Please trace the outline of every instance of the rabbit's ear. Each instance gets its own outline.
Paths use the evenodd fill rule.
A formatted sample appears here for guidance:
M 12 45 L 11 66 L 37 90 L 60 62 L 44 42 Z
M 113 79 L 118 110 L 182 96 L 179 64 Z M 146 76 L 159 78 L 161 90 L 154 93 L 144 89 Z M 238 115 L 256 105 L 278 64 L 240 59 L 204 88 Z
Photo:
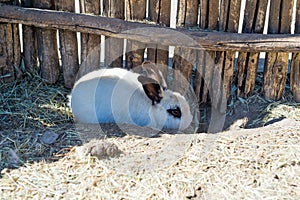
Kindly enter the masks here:
M 163 90 L 162 92 L 161 87 L 157 81 L 151 78 L 143 76 L 139 76 L 138 79 L 138 81 L 142 84 L 144 91 L 149 99 L 152 101 L 152 105 L 156 105 L 155 104 L 160 102 L 163 97 Z

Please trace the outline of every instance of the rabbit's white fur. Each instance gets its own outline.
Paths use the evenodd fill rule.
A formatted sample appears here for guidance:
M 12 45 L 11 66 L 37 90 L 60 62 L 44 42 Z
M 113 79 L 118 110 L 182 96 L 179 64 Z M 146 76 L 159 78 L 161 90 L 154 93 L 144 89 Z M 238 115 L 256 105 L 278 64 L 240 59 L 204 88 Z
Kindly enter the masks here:
M 110 122 L 135 124 L 139 126 L 149 126 L 158 129 L 173 129 L 182 130 L 188 127 L 192 120 L 192 117 L 188 103 L 183 96 L 176 92 L 165 90 L 163 96 L 159 102 L 154 103 L 145 93 L 142 83 L 138 80 L 139 74 L 119 68 L 114 68 L 112 69 L 103 69 L 89 73 L 79 79 L 75 84 L 71 94 L 71 107 L 73 115 L 81 122 L 86 123 L 108 123 Z M 180 108 L 181 117 L 171 115 L 171 114 L 166 110 Z

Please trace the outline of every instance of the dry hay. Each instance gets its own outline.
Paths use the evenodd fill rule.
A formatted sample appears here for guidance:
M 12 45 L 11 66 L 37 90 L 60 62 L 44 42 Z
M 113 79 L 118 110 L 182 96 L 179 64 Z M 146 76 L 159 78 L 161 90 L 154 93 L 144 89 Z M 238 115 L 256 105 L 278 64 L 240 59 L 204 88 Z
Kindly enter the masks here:
M 82 146 L 78 136 L 79 130 L 74 127 L 71 114 L 67 106 L 67 98 L 68 90 L 59 85 L 47 85 L 37 76 L 33 76 L 14 83 L 0 85 L 1 92 L 0 97 L 0 167 L 2 175 L 0 182 L 0 199 L 53 199 L 178 199 L 263 199 L 267 198 L 276 199 L 300 199 L 300 126 L 300 111 L 299 104 L 293 103 L 287 94 L 281 103 L 266 101 L 256 94 L 246 100 L 242 99 L 230 103 L 228 116 L 236 114 L 239 107 L 244 107 L 250 111 L 253 104 L 257 104 L 256 108 L 258 114 L 251 119 L 249 126 L 268 125 L 262 128 L 252 129 L 241 129 L 240 123 L 231 130 L 217 134 L 179 134 L 175 135 L 165 134 L 155 138 L 147 138 L 140 136 L 130 136 L 106 138 L 102 140 L 92 141 Z M 89 145 L 98 145 L 99 141 L 115 144 L 122 153 L 111 154 L 107 151 L 104 157 L 97 159 L 96 155 L 92 156 L 94 147 Z M 49 131 L 57 134 L 58 138 L 50 144 L 43 143 L 42 138 Z M 287 118 L 271 125 L 269 120 Z M 100 149 L 94 151 L 103 151 L 104 145 Z
M 22 167 L 16 170 L 5 170 L 0 186 L 2 199 L 25 199 L 29 198 L 40 199 L 44 198 L 87 199 L 210 199 L 263 199 L 267 198 L 276 199 L 299 199 L 300 195 L 300 127 L 299 123 L 287 119 L 272 126 L 262 128 L 258 131 L 246 129 L 235 132 L 224 132 L 216 135 L 200 134 L 190 142 L 183 154 L 175 162 L 161 168 L 150 167 L 144 171 L 138 170 L 139 160 L 135 160 L 136 168 L 128 167 L 126 171 L 118 166 L 118 160 L 123 160 L 127 158 L 139 158 L 138 154 L 147 155 L 147 151 L 138 153 L 137 145 L 146 143 L 150 140 L 159 142 L 162 138 L 144 138 L 133 136 L 128 136 L 116 139 L 110 138 L 106 140 L 117 145 L 123 152 L 119 157 L 100 160 L 94 157 L 82 154 L 81 147 L 74 148 L 73 151 L 64 156 L 56 162 L 51 163 L 39 162 Z M 161 146 L 152 145 L 153 151 L 158 151 Z M 162 136 L 168 138 L 173 136 Z M 189 138 L 190 135 L 183 135 Z
M 67 94 L 70 92 L 61 85 L 63 84 L 49 85 L 37 75 L 27 75 L 24 79 L 9 83 L 4 83 L 0 82 L 0 156 L 0 169 L 7 167 L 12 168 L 19 167 L 25 162 L 29 162 L 47 159 L 52 159 L 53 154 L 75 145 L 81 144 L 77 133 L 74 132 L 73 121 L 70 111 L 67 105 Z M 59 138 L 51 145 L 43 143 L 42 139 L 47 132 L 54 132 Z

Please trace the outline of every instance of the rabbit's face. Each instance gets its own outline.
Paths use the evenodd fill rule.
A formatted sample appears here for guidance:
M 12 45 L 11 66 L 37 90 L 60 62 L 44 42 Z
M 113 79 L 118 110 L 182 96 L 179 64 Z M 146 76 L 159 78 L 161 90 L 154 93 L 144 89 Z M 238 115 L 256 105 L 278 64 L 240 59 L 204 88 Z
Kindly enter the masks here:
M 154 119 L 151 120 L 158 125 L 155 126 L 159 126 L 165 129 L 169 129 L 182 130 L 187 128 L 190 124 L 192 120 L 192 116 L 191 114 L 189 105 L 184 97 L 180 94 L 179 93 L 168 90 L 166 90 L 164 96 L 161 100 L 160 102 L 153 106 L 153 109 L 152 116 Z

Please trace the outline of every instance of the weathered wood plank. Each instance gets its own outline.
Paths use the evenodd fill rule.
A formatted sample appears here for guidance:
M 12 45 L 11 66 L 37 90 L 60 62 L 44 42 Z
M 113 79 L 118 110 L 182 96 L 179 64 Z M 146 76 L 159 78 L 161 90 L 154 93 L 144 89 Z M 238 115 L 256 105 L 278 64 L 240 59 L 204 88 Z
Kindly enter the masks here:
M 58 54 L 57 39 L 57 34 L 56 30 L 48 29 L 37 28 L 37 36 L 38 50 L 38 54 L 40 66 L 40 70 L 42 78 L 46 80 L 47 82 L 52 84 L 57 82 L 58 79 L 60 74 L 60 70 Z M 33 2 L 33 6 L 38 8 L 47 9 L 55 9 L 55 6 L 53 5 L 51 0 L 36 0 L 34 1 Z
M 72 88 L 74 84 L 77 73 L 79 68 L 78 47 L 77 37 L 76 32 L 71 31 L 62 29 L 59 29 L 59 30 L 60 51 L 61 55 L 62 67 L 64 79 L 64 83 L 65 87 L 70 88 Z M 57 3 L 57 9 L 62 11 L 66 11 L 75 12 L 75 2 L 72 0 L 58 0 Z
M 1 23 L 0 26 L 0 81 L 9 82 L 13 81 L 17 78 L 19 78 L 22 74 L 20 68 L 20 63 L 21 55 L 20 44 L 19 29 L 17 24 L 3 23 Z M 9 1 L 5 1 L 1 1 L 6 3 L 14 5 L 18 5 L 18 1 L 13 0 Z
M 204 80 L 202 81 L 197 81 L 204 84 L 203 85 L 203 86 L 198 87 L 198 89 L 202 88 L 202 95 L 199 96 L 199 101 L 203 103 L 206 103 L 208 99 L 209 90 L 210 90 L 214 67 L 213 68 L 213 63 L 215 56 L 215 52 L 211 52 L 209 51 L 207 52 L 198 52 L 197 65 L 197 71 L 202 73 L 196 73 L 196 75 L 195 80 L 199 79 L 198 74 Z M 218 30 L 219 14 L 219 0 L 204 0 L 200 1 L 200 10 L 204 12 L 200 12 L 200 19 L 204 20 L 201 20 L 199 26 L 206 29 L 211 30 Z M 198 66 L 204 66 L 204 68 L 199 70 Z M 197 95 L 199 91 L 195 91 Z M 208 64 L 205 63 L 207 62 Z
M 186 48 L 176 47 L 174 51 L 173 64 L 173 68 L 180 71 L 184 77 L 186 77 L 187 81 L 190 82 L 191 75 L 193 67 L 195 63 L 197 54 L 195 50 Z M 198 0 L 193 0 L 189 1 L 181 0 L 179 3 L 180 7 L 178 9 L 177 25 L 178 27 L 182 26 L 186 27 L 197 26 L 198 12 Z
M 150 0 L 149 3 L 149 16 L 150 20 L 158 24 L 161 24 L 167 27 L 171 26 L 170 25 L 170 18 L 171 0 Z M 147 59 L 154 63 L 159 64 L 159 65 L 168 66 L 169 56 L 168 46 L 159 44 L 154 44 L 156 45 L 149 45 L 147 49 Z M 163 71 L 163 75 L 164 73 L 165 79 L 167 77 L 167 66 L 165 71 L 164 69 Z
M 225 98 L 228 98 L 230 95 L 231 86 L 232 82 L 232 78 L 234 71 L 234 62 L 235 52 L 233 51 L 227 51 L 226 54 L 224 66 L 223 87 L 223 94 Z M 228 23 L 225 27 L 227 27 L 227 32 L 238 32 L 238 28 L 240 16 L 240 14 L 241 0 L 231 0 L 229 4 L 230 7 L 228 9 L 229 14 Z M 227 102 L 226 100 L 226 104 L 224 102 L 223 105 L 225 110 L 224 110 L 226 113 L 226 108 Z
M 81 64 L 76 78 L 78 79 L 79 78 L 87 73 L 92 71 L 98 69 L 100 65 L 100 50 L 101 36 L 93 33 L 88 32 L 82 32 L 81 35 L 81 60 Z M 80 12 L 83 13 L 87 14 L 100 15 L 100 0 L 93 1 L 85 0 L 80 0 Z
M 105 45 L 105 65 L 111 67 L 123 67 L 123 57 L 124 43 L 124 39 L 109 37 L 106 36 Z M 103 10 L 104 16 L 111 18 L 115 18 L 124 20 L 125 16 L 125 12 L 124 5 L 125 1 L 123 0 L 103 0 Z
M 23 46 L 23 50 L 24 62 L 26 70 L 31 73 L 36 73 L 38 69 L 38 65 L 37 61 L 38 57 L 37 52 L 37 41 L 35 28 L 34 26 L 30 26 L 24 25 L 22 26 Z M 31 7 L 33 6 L 32 1 L 33 0 L 22 0 L 22 6 L 27 7 Z
M 288 65 L 288 53 L 267 53 L 265 62 L 264 71 L 264 77 L 263 92 L 266 99 L 279 100 L 282 96 L 285 90 L 286 81 Z M 290 33 L 291 29 L 290 25 L 291 25 L 292 14 L 293 4 L 294 0 L 274 0 L 270 5 L 270 12 L 269 25 L 268 29 L 269 33 L 286 33 L 284 34 Z
M 296 102 L 300 102 L 300 53 L 293 53 L 291 65 L 290 76 L 290 87 L 294 97 L 294 99 Z M 298 0 L 296 6 L 296 16 L 295 29 L 295 33 L 300 33 L 300 1 Z
M 126 69 L 130 69 L 134 67 L 139 66 L 143 63 L 144 59 L 145 44 L 138 41 L 131 40 L 127 40 L 126 49 Z M 137 20 L 142 21 L 146 16 L 146 0 L 126 0 L 126 6 L 127 20 Z
M 248 53 L 246 52 L 239 52 L 238 60 L 237 65 L 237 75 L 236 79 L 237 91 L 237 95 L 241 97 L 245 97 L 249 96 L 254 89 L 256 73 L 258 66 L 259 57 L 259 53 L 253 52 Z M 242 31 L 244 33 L 262 33 L 263 31 L 266 13 L 267 8 L 268 0 L 254 0 L 250 1 L 246 1 L 246 5 L 245 9 L 243 26 Z
M 245 34 L 218 32 L 211 32 L 196 30 L 189 30 L 181 29 L 175 30 L 169 28 L 135 22 L 124 21 L 122 20 L 103 17 L 72 13 L 35 9 L 0 4 L 0 22 L 18 23 L 28 25 L 32 25 L 37 27 L 46 28 L 58 29 L 58 28 L 87 33 L 110 36 L 140 41 L 144 43 L 157 44 L 162 44 L 168 46 L 176 46 L 187 47 L 197 49 L 217 51 L 240 51 L 255 52 L 259 51 L 274 52 L 300 52 L 300 34 L 271 34 L 267 35 L 263 34 Z M 188 43 L 185 38 L 192 39 L 194 43 Z M 149 35 L 149 30 L 153 33 Z
M 202 29 L 207 29 L 208 23 L 208 18 L 209 10 L 208 8 L 210 4 L 209 5 L 209 0 L 200 0 L 199 3 L 200 12 L 199 17 L 199 27 Z

